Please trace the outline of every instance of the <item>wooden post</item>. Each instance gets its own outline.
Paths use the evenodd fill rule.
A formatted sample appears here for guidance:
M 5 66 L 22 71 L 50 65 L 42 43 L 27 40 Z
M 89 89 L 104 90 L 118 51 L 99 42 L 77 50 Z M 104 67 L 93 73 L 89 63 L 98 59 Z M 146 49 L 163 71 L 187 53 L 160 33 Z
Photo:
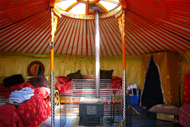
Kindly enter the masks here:
M 125 119 L 126 113 L 126 109 L 125 111 L 126 105 L 125 106 L 126 102 L 126 79 L 125 81 L 126 77 L 126 54 L 125 49 L 126 45 L 125 40 L 125 11 L 123 8 L 121 17 L 118 18 L 119 29 L 120 29 L 122 41 L 122 48 L 123 54 L 122 52 L 123 66 L 122 83 L 122 88 L 123 104 L 123 119 L 125 123 L 126 119 L 126 117 Z

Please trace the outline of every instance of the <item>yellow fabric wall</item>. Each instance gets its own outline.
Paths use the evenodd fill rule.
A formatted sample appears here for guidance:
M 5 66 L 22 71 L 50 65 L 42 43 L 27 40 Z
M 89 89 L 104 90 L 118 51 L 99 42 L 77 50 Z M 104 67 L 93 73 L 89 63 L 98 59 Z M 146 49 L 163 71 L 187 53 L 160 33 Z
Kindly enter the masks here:
M 49 77 L 50 77 L 50 55 L 40 55 L 28 54 L 16 53 L 0 52 L 0 76 L 9 76 L 11 75 L 20 73 L 24 76 L 28 76 L 27 68 L 29 64 L 33 61 L 37 60 L 41 61 L 44 64 L 45 68 L 45 75 Z M 69 73 L 77 71 L 79 69 L 81 69 L 81 73 L 84 75 L 90 75 L 95 73 L 95 68 L 94 57 L 78 56 L 69 56 L 55 55 L 55 70 L 54 75 L 57 76 L 67 75 Z M 142 90 L 144 82 L 142 79 L 142 74 L 145 72 L 146 68 L 145 70 L 141 69 L 141 65 L 144 64 L 145 59 L 141 61 L 141 56 L 127 56 L 126 61 L 126 82 L 127 86 L 136 83 L 138 87 L 138 88 Z M 101 57 L 101 69 L 114 69 L 113 75 L 116 76 L 122 77 L 122 57 Z M 190 52 L 187 52 L 180 55 L 180 80 L 179 78 L 180 84 L 180 99 L 182 103 L 183 94 L 184 78 L 184 74 L 190 74 Z
M 9 76 L 11 75 L 20 73 L 24 76 L 28 76 L 27 68 L 30 63 L 37 60 L 42 62 L 44 64 L 45 68 L 45 75 L 49 77 L 48 79 L 50 79 L 50 56 L 48 55 L 40 55 L 28 54 L 0 52 L 0 76 Z M 54 76 L 65 76 L 70 73 L 74 72 L 80 69 L 81 69 L 81 73 L 84 75 L 94 75 L 95 73 L 95 57 L 77 56 L 71 56 L 55 55 L 55 59 L 54 63 L 55 67 L 54 68 Z M 130 56 L 126 58 L 126 82 L 127 86 L 136 83 L 138 87 L 139 89 L 141 80 L 140 76 L 141 72 L 141 65 L 140 56 Z M 113 76 L 117 76 L 122 77 L 122 57 L 101 57 L 100 60 L 100 68 L 104 70 L 109 70 L 113 69 Z

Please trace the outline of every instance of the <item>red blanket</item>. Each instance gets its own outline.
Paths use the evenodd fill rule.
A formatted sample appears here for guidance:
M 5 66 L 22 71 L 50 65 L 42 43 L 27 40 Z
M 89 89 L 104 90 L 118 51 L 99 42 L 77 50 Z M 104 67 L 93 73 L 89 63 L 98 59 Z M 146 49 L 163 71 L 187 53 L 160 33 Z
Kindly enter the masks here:
M 24 127 L 22 121 L 19 116 L 18 112 L 15 106 L 13 105 L 2 105 L 4 106 L 0 106 L 0 114 L 1 112 L 0 117 L 0 126 L 3 127 Z
M 50 114 L 49 96 L 48 98 L 47 94 L 49 94 L 49 91 L 45 92 L 41 92 L 46 90 L 46 88 L 42 88 L 44 87 L 40 88 L 36 88 L 34 94 L 29 100 L 19 104 L 21 105 L 18 107 L 16 107 L 12 105 L 6 105 L 0 106 L 0 127 L 18 127 L 16 126 L 23 127 L 21 126 L 28 127 L 37 127 L 48 118 L 49 118 Z M 20 89 L 21 87 L 19 86 L 25 86 L 33 88 L 31 85 L 31 84 L 26 83 L 24 84 L 18 85 L 16 89 Z M 10 95 L 10 91 L 5 94 L 5 92 L 0 92 L 1 93 L 0 96 L 3 96 L 4 93 L 5 97 L 9 96 Z M 6 90 L 8 90 L 7 87 Z M 13 90 L 12 88 L 11 90 Z

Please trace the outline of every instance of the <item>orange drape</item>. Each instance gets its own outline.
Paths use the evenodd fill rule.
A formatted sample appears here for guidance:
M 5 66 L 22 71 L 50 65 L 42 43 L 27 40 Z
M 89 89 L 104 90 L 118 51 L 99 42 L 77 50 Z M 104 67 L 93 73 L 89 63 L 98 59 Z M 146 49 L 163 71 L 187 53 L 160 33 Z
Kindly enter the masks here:
M 161 86 L 165 102 L 165 104 L 178 106 L 179 102 L 179 57 L 178 53 L 168 52 L 162 52 L 164 53 L 160 53 L 146 54 L 141 56 L 142 68 L 141 78 L 142 80 L 142 89 L 144 86 L 145 78 L 149 63 L 149 62 L 151 55 L 153 55 L 155 62 L 156 66 L 157 65 L 160 76 L 161 84 Z M 154 85 L 153 83 L 152 85 Z

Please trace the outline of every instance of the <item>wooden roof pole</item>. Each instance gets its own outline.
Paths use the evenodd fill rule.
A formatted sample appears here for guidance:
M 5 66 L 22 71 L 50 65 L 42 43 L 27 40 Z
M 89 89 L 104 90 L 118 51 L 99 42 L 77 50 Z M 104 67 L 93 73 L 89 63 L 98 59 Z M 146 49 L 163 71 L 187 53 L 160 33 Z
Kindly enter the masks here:
M 124 0 L 120 0 L 121 5 L 122 9 L 122 13 L 118 19 L 119 29 L 121 34 L 122 42 L 122 55 L 123 65 L 122 80 L 122 91 L 123 107 L 123 118 L 120 123 L 126 125 L 125 121 L 126 123 L 126 53 L 125 49 L 126 45 L 125 36 L 125 22 L 126 14 L 125 16 L 126 11 L 125 13 L 126 7 L 126 2 Z
M 126 104 L 125 106 L 126 102 L 126 97 L 125 99 L 126 93 L 126 53 L 125 49 L 126 45 L 125 40 L 125 10 L 122 10 L 122 15 L 121 20 L 122 24 L 121 22 L 121 28 L 119 28 L 123 30 L 121 30 L 122 44 L 122 50 L 123 54 L 122 52 L 123 63 L 123 67 L 122 82 L 122 88 L 123 102 L 123 119 L 125 123 L 126 120 L 125 116 L 126 116 L 125 112 Z

